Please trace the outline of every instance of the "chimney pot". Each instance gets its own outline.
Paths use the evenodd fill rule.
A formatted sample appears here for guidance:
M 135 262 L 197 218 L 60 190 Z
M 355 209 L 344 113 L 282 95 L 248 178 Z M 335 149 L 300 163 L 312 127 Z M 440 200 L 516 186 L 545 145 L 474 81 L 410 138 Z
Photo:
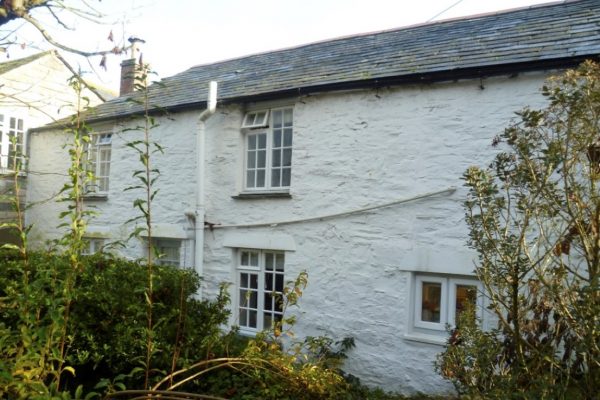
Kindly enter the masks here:
M 135 90 L 135 80 L 137 71 L 138 55 L 140 52 L 140 45 L 145 43 L 145 41 L 136 37 L 131 37 L 127 40 L 131 43 L 130 50 L 130 58 L 122 61 L 121 64 L 120 92 L 120 96 L 131 93 Z

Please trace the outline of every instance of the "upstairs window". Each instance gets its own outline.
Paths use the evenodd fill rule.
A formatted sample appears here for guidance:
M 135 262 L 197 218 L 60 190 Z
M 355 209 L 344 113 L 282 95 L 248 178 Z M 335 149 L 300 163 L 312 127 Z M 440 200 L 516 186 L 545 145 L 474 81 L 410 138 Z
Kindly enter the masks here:
M 24 166 L 24 137 L 25 135 L 24 120 L 20 118 L 10 117 L 0 114 L 0 165 L 2 169 L 14 171 L 16 169 L 22 170 Z
M 88 194 L 107 195 L 109 188 L 110 166 L 111 157 L 112 133 L 100 133 L 90 135 L 90 141 L 86 149 L 87 155 L 87 165 L 88 171 L 92 173 L 93 177 L 92 182 L 88 183 L 86 190 Z
M 245 115 L 244 120 L 242 124 L 242 128 L 252 128 L 265 127 L 268 125 L 268 121 L 269 111 L 267 110 L 263 110 L 261 111 L 249 112 Z
M 247 113 L 242 126 L 245 130 L 245 163 L 244 188 L 248 191 L 279 191 L 289 189 L 291 182 L 292 150 L 293 134 L 293 108 L 282 108 L 273 110 Z M 264 120 L 268 120 L 268 125 L 263 125 Z

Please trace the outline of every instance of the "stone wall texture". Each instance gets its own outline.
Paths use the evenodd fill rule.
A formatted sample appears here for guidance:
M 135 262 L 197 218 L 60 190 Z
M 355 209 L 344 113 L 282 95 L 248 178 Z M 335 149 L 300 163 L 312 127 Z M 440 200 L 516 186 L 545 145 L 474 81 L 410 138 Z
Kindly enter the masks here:
M 352 335 L 357 343 L 344 368 L 367 384 L 408 393 L 440 393 L 452 390 L 433 370 L 434 357 L 444 348 L 438 343 L 411 335 L 410 311 L 414 305 L 411 283 L 415 272 L 459 276 L 471 276 L 476 255 L 466 247 L 467 232 L 462 205 L 466 192 L 460 177 L 469 165 L 488 165 L 497 149 L 491 146 L 492 139 L 516 117 L 514 113 L 525 106 L 540 107 L 545 103 L 539 89 L 548 73 L 531 73 L 514 76 L 399 87 L 316 94 L 263 106 L 294 105 L 293 165 L 290 198 L 236 199 L 242 186 L 243 137 L 240 127 L 246 104 L 221 106 L 207 122 L 205 151 L 206 221 L 217 225 L 204 232 L 204 296 L 213 296 L 221 282 L 231 282 L 235 305 L 236 248 L 224 246 L 232 236 L 273 243 L 276 249 L 278 238 L 291 238 L 296 250 L 286 252 L 286 277 L 291 280 L 302 271 L 308 271 L 309 282 L 298 309 L 297 335 L 328 335 L 338 338 Z M 160 169 L 159 193 L 154 204 L 154 219 L 159 224 L 178 226 L 187 234 L 186 250 L 193 247 L 193 221 L 189 216 L 195 206 L 195 141 L 199 111 L 186 111 L 159 118 L 160 125 L 151 135 L 165 147 L 165 154 L 155 156 L 155 166 Z M 131 202 L 142 193 L 123 189 L 133 184 L 132 172 L 140 167 L 138 159 L 124 144 L 140 133 L 130 132 L 114 134 L 109 195 L 106 200 L 89 202 L 100 214 L 90 223 L 90 229 L 102 229 L 116 239 L 124 239 L 133 228 L 123 222 L 135 215 Z M 66 177 L 59 175 L 31 175 L 27 198 L 32 205 L 27 221 L 35 224 L 34 234 L 38 244 L 59 235 L 57 215 L 61 205 L 50 200 Z M 62 144 L 67 140 L 61 132 L 40 132 L 32 136 L 30 144 L 32 154 L 31 169 L 56 173 L 67 169 L 67 161 Z M 276 222 L 340 213 L 444 190 L 456 186 L 456 191 L 352 215 L 286 224 Z M 142 255 L 140 242 L 130 241 L 124 255 L 135 258 Z M 121 122 L 97 128 L 118 131 L 136 122 Z M 266 227 L 222 227 L 218 226 L 273 222 Z M 185 256 L 193 266 L 192 253 Z

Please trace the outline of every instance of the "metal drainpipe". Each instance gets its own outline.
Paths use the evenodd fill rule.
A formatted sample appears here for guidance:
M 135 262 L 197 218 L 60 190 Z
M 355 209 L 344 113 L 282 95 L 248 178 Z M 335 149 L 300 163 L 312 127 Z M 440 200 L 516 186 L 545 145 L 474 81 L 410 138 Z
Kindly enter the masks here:
M 196 145 L 197 164 L 196 169 L 196 199 L 195 222 L 195 254 L 194 258 L 196 271 L 201 277 L 203 276 L 204 232 L 205 210 L 204 197 L 205 193 L 204 184 L 205 156 L 205 123 L 216 110 L 217 88 L 217 82 L 211 81 L 209 84 L 209 91 L 207 105 L 207 109 L 200 114 L 198 121 L 198 127 Z M 197 295 L 202 298 L 202 286 Z

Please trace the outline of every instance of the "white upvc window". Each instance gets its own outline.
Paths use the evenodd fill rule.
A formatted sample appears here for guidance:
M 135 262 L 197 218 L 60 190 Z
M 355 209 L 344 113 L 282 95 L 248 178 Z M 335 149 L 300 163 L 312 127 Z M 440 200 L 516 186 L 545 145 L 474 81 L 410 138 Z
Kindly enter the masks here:
M 84 242 L 85 246 L 82 251 L 82 255 L 90 255 L 102 252 L 103 248 L 105 245 L 105 239 L 101 238 L 84 237 Z
M 245 135 L 244 190 L 249 191 L 280 191 L 289 189 L 291 182 L 293 127 L 293 108 L 280 108 L 267 111 L 248 112 L 245 116 L 242 126 Z
M 283 317 L 283 298 L 285 253 L 271 251 L 242 249 L 238 253 L 238 278 L 237 282 L 238 290 L 238 322 L 241 332 L 254 333 L 262 330 L 271 328 L 275 323 L 281 321 Z
M 183 258 L 182 245 L 182 241 L 178 239 L 154 238 L 153 242 L 155 253 L 158 257 L 153 261 L 158 265 L 166 265 L 179 267 L 183 265 L 182 258 Z
M 423 275 L 415 275 L 414 320 L 414 327 L 425 331 L 445 331 L 447 325 L 455 326 L 459 314 L 469 306 L 475 307 L 477 317 L 481 319 L 483 311 L 483 299 L 481 283 L 477 280 L 473 279 L 434 275 Z
M 93 180 L 87 185 L 86 190 L 88 194 L 108 195 L 109 186 L 110 168 L 111 157 L 112 133 L 95 133 L 90 135 L 90 141 L 87 147 L 87 167 L 93 176 Z
M 24 151 L 25 125 L 23 119 L 11 116 L 0 114 L 0 165 L 2 169 L 15 171 L 16 167 L 15 162 L 20 163 L 18 166 L 20 170 L 24 168 Z

